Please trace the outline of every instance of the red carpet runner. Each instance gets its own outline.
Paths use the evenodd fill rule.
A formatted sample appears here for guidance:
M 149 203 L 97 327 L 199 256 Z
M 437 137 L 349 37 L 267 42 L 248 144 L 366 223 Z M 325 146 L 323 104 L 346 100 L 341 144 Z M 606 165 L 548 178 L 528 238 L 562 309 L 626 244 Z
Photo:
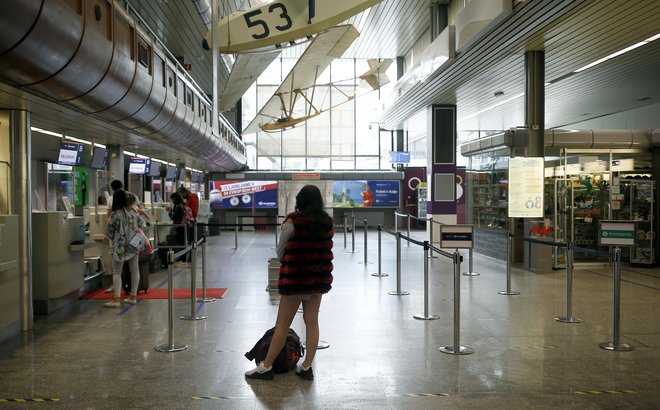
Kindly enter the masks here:
M 152 288 L 145 293 L 142 291 L 138 292 L 137 299 L 168 299 L 168 288 Z M 83 299 L 111 299 L 115 296 L 113 292 L 106 292 L 105 289 L 100 289 L 80 297 Z M 191 295 L 190 288 L 177 288 L 173 289 L 173 299 L 190 299 Z M 222 298 L 228 290 L 228 288 L 207 288 L 207 297 Z M 202 289 L 197 289 L 196 292 L 197 297 L 203 297 Z M 127 296 L 122 290 L 122 298 L 126 298 Z

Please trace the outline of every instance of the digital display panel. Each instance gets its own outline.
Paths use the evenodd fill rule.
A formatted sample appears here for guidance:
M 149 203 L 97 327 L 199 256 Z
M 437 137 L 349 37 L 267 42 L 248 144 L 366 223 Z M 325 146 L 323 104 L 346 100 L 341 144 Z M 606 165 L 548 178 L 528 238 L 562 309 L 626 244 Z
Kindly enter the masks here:
M 58 164 L 74 166 L 80 165 L 81 160 L 84 147 L 82 144 L 73 142 L 62 141 L 60 147 L 58 159 Z
M 134 157 L 130 159 L 128 174 L 139 174 L 144 175 L 147 171 L 147 166 L 150 165 L 150 160 L 145 158 Z
M 102 148 L 94 148 L 91 164 L 91 168 L 96 169 L 105 169 L 107 162 L 109 152 L 108 149 Z
M 151 164 L 150 170 L 149 170 L 148 174 L 153 177 L 160 177 L 161 162 L 152 161 Z
M 168 179 L 172 180 L 177 179 L 178 175 L 178 169 L 176 166 L 168 165 L 167 170 L 166 179 Z
M 390 151 L 389 154 L 389 161 L 390 163 L 401 164 L 409 164 L 411 156 L 409 151 Z
M 357 180 L 353 181 L 333 181 L 333 207 L 399 207 L 400 185 L 400 181 L 392 180 Z
M 210 190 L 209 197 L 211 208 L 278 208 L 277 198 L 278 186 L 278 181 L 210 181 L 209 186 Z

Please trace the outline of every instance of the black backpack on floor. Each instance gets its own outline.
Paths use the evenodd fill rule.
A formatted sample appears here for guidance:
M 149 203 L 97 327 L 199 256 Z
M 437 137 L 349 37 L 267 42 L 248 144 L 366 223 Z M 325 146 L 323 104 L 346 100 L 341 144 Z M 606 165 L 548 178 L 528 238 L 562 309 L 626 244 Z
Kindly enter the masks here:
M 304 350 L 299 337 L 294 330 L 289 328 L 285 345 L 273 364 L 273 371 L 277 373 L 283 373 L 295 369 L 299 360 L 304 354 Z M 275 328 L 273 327 L 266 332 L 250 351 L 244 355 L 249 360 L 255 360 L 257 365 L 266 358 L 268 350 Z

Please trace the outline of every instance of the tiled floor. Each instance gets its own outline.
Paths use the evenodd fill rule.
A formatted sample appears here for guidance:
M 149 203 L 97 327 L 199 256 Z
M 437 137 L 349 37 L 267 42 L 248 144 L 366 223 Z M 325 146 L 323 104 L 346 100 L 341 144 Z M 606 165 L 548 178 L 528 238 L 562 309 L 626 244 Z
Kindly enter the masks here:
M 505 267 L 501 262 L 475 255 L 474 268 L 481 276 L 461 277 L 461 316 L 460 343 L 476 350 L 473 355 L 457 356 L 440 353 L 439 347 L 453 344 L 453 281 L 451 261 L 445 258 L 433 259 L 430 269 L 429 313 L 441 315 L 439 320 L 421 321 L 412 316 L 424 312 L 422 252 L 418 246 L 403 246 L 401 289 L 411 293 L 405 296 L 388 295 L 388 291 L 396 290 L 394 238 L 383 234 L 382 270 L 390 275 L 382 278 L 373 277 L 377 264 L 363 264 L 362 237 L 356 234 L 358 254 L 346 253 L 341 234 L 336 238 L 334 288 L 323 300 L 320 315 L 321 339 L 331 346 L 318 352 L 314 365 L 315 380 L 309 383 L 291 374 L 277 375 L 274 381 L 245 381 L 243 373 L 252 366 L 243 355 L 266 330 L 274 325 L 278 297 L 267 292 L 267 258 L 274 256 L 272 232 L 240 232 L 238 250 L 232 250 L 234 237 L 232 232 L 208 238 L 207 286 L 230 288 L 224 299 L 200 306 L 197 312 L 208 315 L 208 320 L 184 321 L 179 316 L 191 313 L 189 300 L 174 300 L 174 342 L 188 344 L 188 350 L 176 353 L 154 352 L 154 345 L 168 342 L 168 301 L 147 299 L 121 310 L 102 308 L 102 301 L 82 300 L 46 317 L 36 318 L 33 331 L 0 346 L 0 399 L 58 398 L 57 402 L 0 403 L 0 408 L 173 409 L 216 408 L 239 409 L 427 409 L 448 408 L 471 409 L 583 409 L 660 408 L 660 270 L 624 267 L 622 288 L 621 341 L 635 346 L 633 352 L 611 352 L 599 348 L 598 343 L 612 340 L 612 283 L 609 267 L 586 267 L 575 270 L 573 314 L 586 320 L 580 324 L 560 324 L 553 317 L 566 313 L 565 271 L 540 275 L 513 268 L 512 289 L 522 292 L 516 296 L 502 296 L 496 292 L 506 288 Z M 189 270 L 175 269 L 175 287 L 190 286 Z M 165 271 L 150 275 L 151 287 L 167 286 Z M 376 234 L 369 238 L 369 260 L 376 262 Z M 303 318 L 298 315 L 292 327 L 304 338 Z

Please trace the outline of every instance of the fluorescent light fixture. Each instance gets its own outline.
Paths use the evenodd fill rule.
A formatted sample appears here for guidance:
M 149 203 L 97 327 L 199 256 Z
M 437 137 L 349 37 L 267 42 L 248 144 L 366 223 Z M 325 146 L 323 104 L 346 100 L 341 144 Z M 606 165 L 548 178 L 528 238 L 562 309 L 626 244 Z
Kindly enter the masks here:
M 578 69 L 573 72 L 577 73 L 583 71 L 606 61 L 633 50 L 647 44 L 660 38 L 660 33 L 647 39 L 615 52 L 605 57 L 593 62 Z
M 89 141 L 84 140 L 77 138 L 65 135 L 64 137 L 65 139 L 80 143 L 86 144 L 87 145 L 91 145 L 93 144 Z
M 138 154 L 134 155 L 139 158 L 141 158 L 148 159 L 149 157 L 144 155 Z
M 96 143 L 94 143 L 94 146 L 99 148 L 103 148 L 105 149 L 106 147 L 107 146 L 102 144 Z
M 35 127 L 31 127 L 31 131 L 39 132 L 40 133 L 57 137 L 62 138 L 62 134 L 42 129 Z
M 512 101 L 517 99 L 525 95 L 525 93 L 523 92 L 513 96 L 508 99 L 504 100 L 486 108 L 481 110 L 466 117 L 461 118 L 457 120 L 457 122 L 461 122 L 479 115 L 492 109 Z
M 123 154 L 129 156 L 133 157 L 137 155 L 133 152 L 125 151 L 123 151 Z

